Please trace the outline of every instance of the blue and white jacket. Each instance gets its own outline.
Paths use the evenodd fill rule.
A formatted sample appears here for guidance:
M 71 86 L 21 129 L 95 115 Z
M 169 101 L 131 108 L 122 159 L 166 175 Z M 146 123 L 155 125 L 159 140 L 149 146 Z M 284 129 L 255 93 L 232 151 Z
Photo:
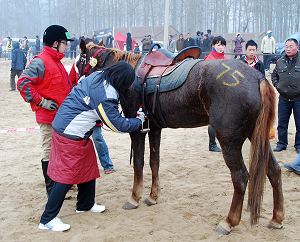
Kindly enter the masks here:
M 53 129 L 58 133 L 71 139 L 87 138 L 92 134 L 92 130 L 98 120 L 100 120 L 113 131 L 120 132 L 133 132 L 139 129 L 141 125 L 141 120 L 137 118 L 123 118 L 118 109 L 118 101 L 119 97 L 118 93 L 113 86 L 108 85 L 106 81 L 101 82 L 97 81 L 102 77 L 102 72 L 94 72 L 75 86 L 59 108 L 52 124 Z

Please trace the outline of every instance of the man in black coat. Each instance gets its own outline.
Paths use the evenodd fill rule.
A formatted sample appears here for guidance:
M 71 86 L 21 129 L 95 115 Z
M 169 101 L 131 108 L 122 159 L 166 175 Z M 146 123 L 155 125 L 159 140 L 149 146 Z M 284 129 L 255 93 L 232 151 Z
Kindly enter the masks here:
M 190 33 L 187 33 L 187 37 L 184 41 L 183 46 L 185 48 L 192 46 L 196 46 L 195 41 L 190 35 Z
M 271 76 L 272 82 L 274 86 L 280 94 L 279 98 L 278 107 L 278 125 L 277 129 L 278 133 L 278 141 L 276 147 L 273 151 L 280 152 L 286 149 L 288 144 L 288 126 L 291 113 L 293 112 L 295 122 L 296 130 L 296 134 L 294 146 L 297 152 L 300 153 L 300 67 L 299 44 L 295 38 L 291 38 L 285 41 L 285 53 L 282 57 L 277 60 L 275 68 Z

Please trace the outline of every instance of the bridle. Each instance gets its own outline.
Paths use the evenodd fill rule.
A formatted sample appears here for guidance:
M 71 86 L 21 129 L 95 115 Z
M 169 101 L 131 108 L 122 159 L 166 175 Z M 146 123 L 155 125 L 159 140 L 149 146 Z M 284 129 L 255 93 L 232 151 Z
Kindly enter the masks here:
M 81 64 L 81 67 L 78 74 L 79 74 L 79 78 L 87 74 L 90 69 L 94 68 L 97 64 L 93 66 L 92 67 L 91 62 L 90 60 L 87 64 L 87 54 L 85 53 L 81 53 L 80 56 L 79 60 Z M 95 51 L 93 55 L 90 59 L 93 58 L 97 60 L 97 56 L 106 48 L 102 47 Z M 100 67 L 102 68 L 104 66 L 105 62 L 105 60 Z

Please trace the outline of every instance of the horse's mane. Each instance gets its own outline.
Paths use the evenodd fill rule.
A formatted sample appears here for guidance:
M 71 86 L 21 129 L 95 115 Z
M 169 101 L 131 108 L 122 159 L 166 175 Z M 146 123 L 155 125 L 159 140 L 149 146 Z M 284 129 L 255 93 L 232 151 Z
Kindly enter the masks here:
M 112 49 L 109 49 L 110 53 L 114 56 L 114 60 L 115 62 L 123 60 L 124 61 L 128 63 L 134 68 L 135 68 L 137 64 L 141 57 L 141 54 L 134 54 L 130 52 L 122 51 L 119 50 L 114 48 L 110 48 Z
M 130 52 L 122 51 L 119 50 L 114 48 L 107 48 L 106 50 L 109 52 L 112 57 L 113 55 L 113 62 L 117 62 L 122 60 L 128 63 L 134 68 L 135 68 L 138 62 L 141 57 L 141 54 L 134 54 Z M 105 46 L 99 45 L 98 45 L 91 40 L 87 42 L 87 39 L 86 41 L 86 47 L 90 52 L 91 50 L 91 49 L 95 48 L 97 49 L 102 48 Z

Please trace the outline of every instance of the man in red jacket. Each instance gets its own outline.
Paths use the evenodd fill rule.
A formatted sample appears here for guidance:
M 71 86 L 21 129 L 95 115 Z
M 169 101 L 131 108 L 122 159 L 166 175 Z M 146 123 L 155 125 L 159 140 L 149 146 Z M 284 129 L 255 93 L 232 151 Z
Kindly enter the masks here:
M 51 25 L 44 31 L 43 38 L 44 47 L 41 53 L 34 58 L 20 77 L 17 85 L 21 95 L 26 102 L 30 103 L 32 110 L 36 115 L 36 121 L 39 125 L 42 139 L 42 156 L 41 160 L 43 173 L 45 181 L 47 194 L 49 195 L 53 184 L 52 180 L 48 177 L 47 172 L 50 154 L 51 140 L 51 135 L 52 129 L 51 124 L 55 116 L 57 110 L 71 90 L 73 86 L 61 61 L 67 49 L 68 41 L 72 41 L 70 34 L 64 27 L 57 25 Z

